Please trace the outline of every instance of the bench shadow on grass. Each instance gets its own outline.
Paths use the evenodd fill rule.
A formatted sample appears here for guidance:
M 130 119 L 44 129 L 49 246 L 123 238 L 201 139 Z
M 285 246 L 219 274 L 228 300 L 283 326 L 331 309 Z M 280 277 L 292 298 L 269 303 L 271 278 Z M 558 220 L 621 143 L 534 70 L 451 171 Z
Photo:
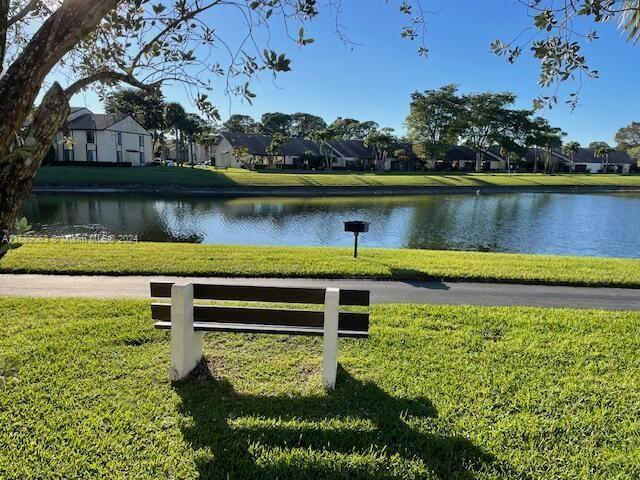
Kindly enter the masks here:
M 401 463 L 423 464 L 435 479 L 474 478 L 477 471 L 494 470 L 504 473 L 509 469 L 464 437 L 420 432 L 410 426 L 406 419 L 425 420 L 438 417 L 435 408 L 428 399 L 401 399 L 392 397 L 372 383 L 361 383 L 340 367 L 335 391 L 326 395 L 297 397 L 248 395 L 236 392 L 230 383 L 223 379 L 216 379 L 205 359 L 187 380 L 173 383 L 173 387 L 182 399 L 181 413 L 191 418 L 183 428 L 184 439 L 194 450 L 207 449 L 211 455 L 196 461 L 201 479 L 247 479 L 252 478 L 305 479 L 405 478 L 403 474 L 390 472 L 388 468 Z M 332 454 L 354 454 L 379 459 L 369 466 L 356 460 L 337 463 Z M 370 421 L 369 428 L 319 426 L 319 421 L 340 423 L 347 420 Z M 270 455 L 273 451 L 288 460 L 271 461 Z
M 367 262 L 383 267 L 387 269 L 390 277 L 388 280 L 400 282 L 410 285 L 416 288 L 421 288 L 433 290 L 448 290 L 451 288 L 440 278 L 427 274 L 423 271 L 411 268 L 399 268 L 388 263 L 370 258 L 366 258 Z

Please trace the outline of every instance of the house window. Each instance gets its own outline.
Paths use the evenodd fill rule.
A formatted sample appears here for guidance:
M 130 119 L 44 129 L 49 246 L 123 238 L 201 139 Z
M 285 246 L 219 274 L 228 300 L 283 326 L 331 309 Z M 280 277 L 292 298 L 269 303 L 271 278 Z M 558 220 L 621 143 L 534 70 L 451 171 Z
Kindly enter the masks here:
M 97 160 L 96 150 L 87 150 L 87 161 L 92 162 L 98 161 Z
M 91 131 L 87 131 L 86 133 L 87 139 L 87 144 L 95 144 L 95 132 Z
M 144 152 L 139 152 L 139 160 L 141 165 L 144 165 L 145 163 L 145 156 Z
M 140 147 L 144 147 L 144 136 L 140 135 L 139 138 L 139 145 Z
M 122 134 L 123 133 L 119 132 L 117 134 L 117 145 L 121 146 L 122 144 Z
M 121 151 L 117 151 L 116 154 L 116 160 L 118 163 L 122 162 L 122 153 Z

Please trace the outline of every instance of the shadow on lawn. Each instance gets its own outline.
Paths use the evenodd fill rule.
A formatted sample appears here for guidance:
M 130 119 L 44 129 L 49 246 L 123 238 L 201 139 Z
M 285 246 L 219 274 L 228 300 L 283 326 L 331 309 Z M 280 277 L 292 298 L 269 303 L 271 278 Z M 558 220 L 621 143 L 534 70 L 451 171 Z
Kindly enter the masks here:
M 401 282 L 414 287 L 417 288 L 435 290 L 448 290 L 451 288 L 441 280 L 430 280 L 426 281 L 420 280 L 401 280 Z
M 247 479 L 252 478 L 305 479 L 405 478 L 388 470 L 395 465 L 410 461 L 424 464 L 434 478 L 474 478 L 474 472 L 490 470 L 505 473 L 507 469 L 464 437 L 424 433 L 412 428 L 405 420 L 435 418 L 438 414 L 430 401 L 425 399 L 408 400 L 391 397 L 372 383 L 361 383 L 339 368 L 336 390 L 326 395 L 301 397 L 247 395 L 235 392 L 231 384 L 223 379 L 216 379 L 209 363 L 204 360 L 189 379 L 174 383 L 174 388 L 182 399 L 182 413 L 192 418 L 184 429 L 185 440 L 195 449 L 210 450 L 211 456 L 197 463 L 201 479 Z M 329 427 L 311 426 L 315 421 L 368 420 L 374 426 L 368 429 L 333 429 Z M 334 453 L 367 455 L 377 459 L 374 466 L 361 464 L 356 460 L 336 465 L 330 454 Z M 302 450 L 303 455 L 289 454 L 286 461 L 268 461 L 256 446 L 280 452 L 296 449 Z M 247 423 L 231 426 L 230 422 L 244 417 Z M 287 421 L 302 422 L 291 426 L 280 424 Z
M 421 288 L 439 290 L 447 290 L 450 288 L 444 283 L 443 279 L 429 274 L 423 270 L 419 270 L 412 268 L 403 268 L 395 266 L 387 262 L 382 261 L 369 257 L 365 257 L 363 254 L 363 260 L 387 269 L 392 281 L 393 280 L 417 287 Z

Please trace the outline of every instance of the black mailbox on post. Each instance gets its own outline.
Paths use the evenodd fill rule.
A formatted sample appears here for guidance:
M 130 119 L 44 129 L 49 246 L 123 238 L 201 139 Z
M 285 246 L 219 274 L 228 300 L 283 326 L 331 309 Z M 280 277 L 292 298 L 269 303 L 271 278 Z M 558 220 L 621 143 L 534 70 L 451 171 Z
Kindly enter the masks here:
M 365 233 L 369 231 L 369 222 L 361 221 L 348 221 L 344 222 L 345 232 L 349 232 L 354 233 L 355 240 L 354 241 L 354 258 L 357 258 L 358 254 L 358 237 L 360 233 Z
M 364 233 L 368 232 L 370 223 L 362 221 L 348 221 L 344 223 L 346 232 L 359 233 Z

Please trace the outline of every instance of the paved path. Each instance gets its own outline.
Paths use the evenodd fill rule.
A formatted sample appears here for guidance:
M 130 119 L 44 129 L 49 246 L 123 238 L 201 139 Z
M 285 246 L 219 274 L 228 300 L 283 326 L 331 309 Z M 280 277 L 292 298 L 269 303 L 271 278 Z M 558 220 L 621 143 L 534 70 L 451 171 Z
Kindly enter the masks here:
M 292 279 L 192 278 L 193 282 L 210 283 L 287 286 L 337 286 L 343 288 L 372 290 L 372 303 L 421 303 L 463 305 L 513 305 L 640 310 L 640 290 L 611 288 L 594 288 L 454 282 L 420 282 L 353 280 Z M 148 298 L 150 280 L 175 281 L 178 277 L 146 277 L 138 276 L 122 277 L 104 276 L 20 275 L 0 274 L 0 296 L 12 295 L 46 297 L 144 298 Z

